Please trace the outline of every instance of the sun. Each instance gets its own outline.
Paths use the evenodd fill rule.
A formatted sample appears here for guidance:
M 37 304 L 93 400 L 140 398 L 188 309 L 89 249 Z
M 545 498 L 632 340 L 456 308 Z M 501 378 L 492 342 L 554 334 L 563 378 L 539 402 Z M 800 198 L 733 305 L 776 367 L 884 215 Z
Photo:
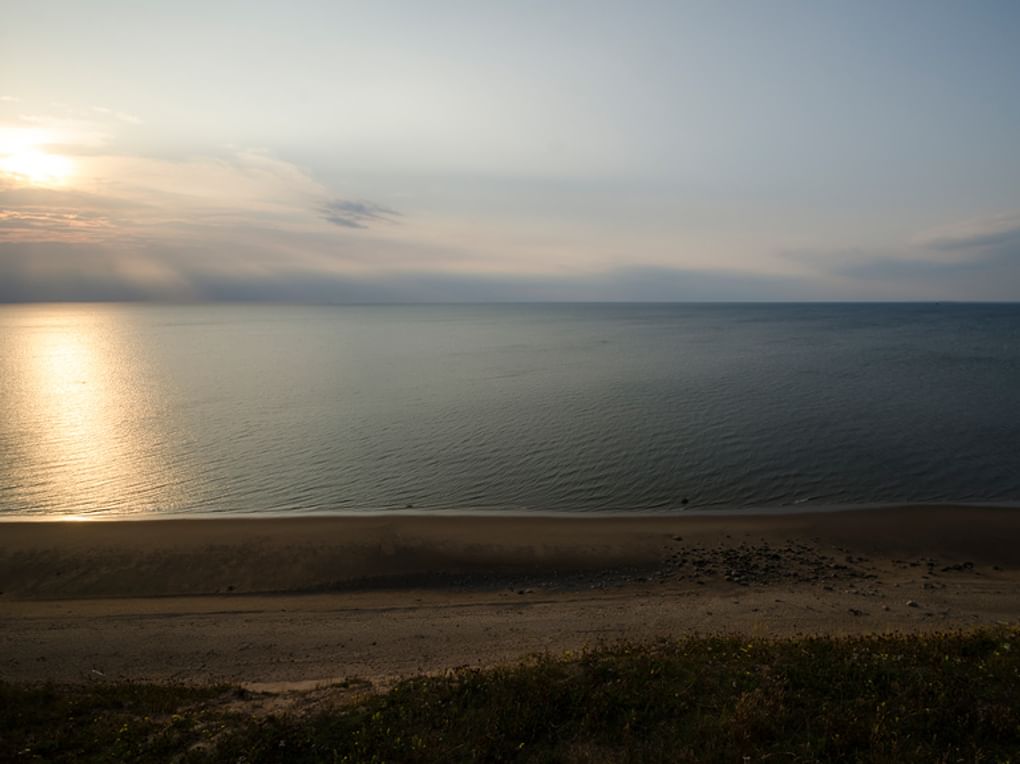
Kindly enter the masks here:
M 41 185 L 64 184 L 72 173 L 72 162 L 66 157 L 32 149 L 28 149 L 8 156 L 0 160 L 0 171 L 17 179 L 33 184 Z
M 72 160 L 66 156 L 48 152 L 44 147 L 52 140 L 44 131 L 31 130 L 0 130 L 0 176 L 7 176 L 17 182 L 33 185 L 64 185 L 73 174 L 74 166 Z

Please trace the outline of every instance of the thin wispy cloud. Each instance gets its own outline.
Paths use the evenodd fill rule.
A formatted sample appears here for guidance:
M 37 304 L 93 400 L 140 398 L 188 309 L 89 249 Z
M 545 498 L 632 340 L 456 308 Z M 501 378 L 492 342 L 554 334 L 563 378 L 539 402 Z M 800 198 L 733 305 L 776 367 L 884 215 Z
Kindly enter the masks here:
M 400 215 L 396 211 L 378 204 L 361 200 L 355 200 L 333 199 L 321 206 L 322 218 L 333 224 L 341 227 L 362 229 L 377 223 L 391 223 Z
M 1013 212 L 975 220 L 966 221 L 923 234 L 916 239 L 916 243 L 921 247 L 944 252 L 973 253 L 981 254 L 990 250 L 1006 247 L 1014 247 L 1020 255 L 1020 212 Z
M 113 110 L 105 107 L 97 106 L 93 106 L 91 111 L 97 114 L 112 117 L 129 124 L 134 125 L 139 125 L 143 124 L 143 120 L 137 116 L 126 112 Z
M 970 299 L 1011 299 L 1020 283 L 1020 213 L 1003 213 L 978 219 L 950 222 L 915 234 L 902 243 L 877 250 L 872 248 L 798 250 L 784 252 L 783 256 L 814 273 L 820 278 L 841 282 L 847 294 L 853 296 L 865 290 L 875 299 L 959 299 L 961 294 Z
M 84 210 L 79 206 L 60 208 L 49 207 L 38 209 L 27 208 L 23 211 L 4 210 L 0 208 L 0 242 L 54 241 L 69 242 L 95 242 L 101 240 L 109 240 L 116 232 L 116 226 L 107 216 Z

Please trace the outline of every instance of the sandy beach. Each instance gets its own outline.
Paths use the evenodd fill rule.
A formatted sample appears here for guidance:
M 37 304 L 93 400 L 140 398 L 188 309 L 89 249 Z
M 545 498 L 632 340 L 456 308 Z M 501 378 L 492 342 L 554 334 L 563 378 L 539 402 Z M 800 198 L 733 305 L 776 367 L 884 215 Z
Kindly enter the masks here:
M 497 663 L 535 652 L 563 652 L 623 639 L 652 639 L 694 633 L 738 632 L 758 635 L 943 630 L 1020 620 L 1020 509 L 984 507 L 904 507 L 821 513 L 578 518 L 417 516 L 262 519 L 248 518 L 46 523 L 17 522 L 0 524 L 0 679 L 86 681 L 98 678 L 198 682 L 225 680 L 261 689 L 305 688 L 356 676 L 381 687 L 404 675 Z

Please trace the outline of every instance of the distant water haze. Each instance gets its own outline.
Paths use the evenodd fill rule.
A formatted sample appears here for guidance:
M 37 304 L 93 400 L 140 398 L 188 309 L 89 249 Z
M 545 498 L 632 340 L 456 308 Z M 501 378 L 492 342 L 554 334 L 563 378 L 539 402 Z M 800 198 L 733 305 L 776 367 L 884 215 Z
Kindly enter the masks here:
M 0 307 L 0 509 L 6 516 L 100 517 L 206 513 L 344 513 L 406 510 L 600 512 L 920 502 L 1020 501 L 1020 305 L 814 304 L 676 305 L 554 305 L 285 307 L 281 306 L 28 305 Z

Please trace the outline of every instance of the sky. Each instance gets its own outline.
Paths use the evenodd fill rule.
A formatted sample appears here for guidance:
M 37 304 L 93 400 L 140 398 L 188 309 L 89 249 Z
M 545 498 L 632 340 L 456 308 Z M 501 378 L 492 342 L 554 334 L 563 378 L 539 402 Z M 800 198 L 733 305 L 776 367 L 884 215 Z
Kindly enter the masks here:
M 1020 300 L 1020 2 L 776 0 L 772 2 L 541 1 L 211 2 L 0 0 L 0 302 L 127 300 L 180 301 L 412 302 L 569 300 Z

